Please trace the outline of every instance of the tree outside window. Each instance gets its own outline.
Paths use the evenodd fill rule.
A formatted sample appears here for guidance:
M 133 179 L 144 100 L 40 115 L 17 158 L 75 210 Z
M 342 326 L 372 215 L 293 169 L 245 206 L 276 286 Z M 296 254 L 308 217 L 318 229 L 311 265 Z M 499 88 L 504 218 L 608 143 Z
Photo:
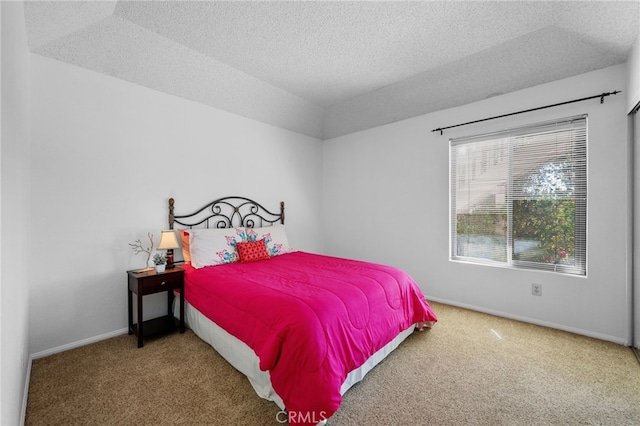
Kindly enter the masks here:
M 574 174 L 566 161 L 545 163 L 537 172 L 526 176 L 529 184 L 521 189 L 524 199 L 516 199 L 513 203 L 513 222 L 514 260 L 550 263 L 556 264 L 561 263 L 569 264 L 574 257 L 575 243 L 575 202 L 572 198 L 574 191 Z M 521 251 L 515 248 L 522 247 Z

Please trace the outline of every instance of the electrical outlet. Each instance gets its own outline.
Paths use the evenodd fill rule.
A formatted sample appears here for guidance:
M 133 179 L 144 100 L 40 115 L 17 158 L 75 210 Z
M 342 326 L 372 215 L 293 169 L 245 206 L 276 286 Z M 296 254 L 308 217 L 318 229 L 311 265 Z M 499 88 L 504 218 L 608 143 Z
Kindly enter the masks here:
M 537 296 L 541 296 L 542 294 L 542 285 L 540 284 L 532 283 L 532 295 Z

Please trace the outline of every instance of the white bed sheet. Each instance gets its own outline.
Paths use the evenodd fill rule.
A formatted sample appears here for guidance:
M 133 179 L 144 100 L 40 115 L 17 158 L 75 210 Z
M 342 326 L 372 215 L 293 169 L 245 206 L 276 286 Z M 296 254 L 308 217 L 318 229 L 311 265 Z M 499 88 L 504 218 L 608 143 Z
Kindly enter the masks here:
M 260 397 L 275 402 L 280 409 L 285 409 L 283 401 L 272 387 L 268 371 L 262 371 L 259 367 L 259 358 L 252 349 L 243 342 L 227 332 L 209 319 L 185 300 L 185 321 L 195 334 L 210 345 L 235 368 L 247 377 L 255 391 Z M 415 325 L 412 325 L 375 353 L 360 367 L 350 372 L 342 386 L 340 391 L 342 395 L 355 384 L 362 380 L 368 372 L 385 358 L 403 342 L 415 329 Z M 175 297 L 173 307 L 174 317 L 179 318 L 180 312 L 179 298 Z

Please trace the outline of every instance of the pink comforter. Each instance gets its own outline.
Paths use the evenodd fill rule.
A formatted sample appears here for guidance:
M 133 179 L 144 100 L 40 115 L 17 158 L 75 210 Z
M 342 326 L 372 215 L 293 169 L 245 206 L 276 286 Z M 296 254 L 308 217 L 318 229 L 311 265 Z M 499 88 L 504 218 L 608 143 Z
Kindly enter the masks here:
M 331 416 L 339 407 L 341 400 L 340 388 L 349 372 L 360 366 L 374 353 L 413 324 L 437 320 L 419 288 L 409 275 L 393 267 L 302 252 L 293 252 L 255 263 L 235 263 L 198 269 L 186 266 L 185 299 L 207 317 L 252 348 L 259 358 L 261 370 L 269 370 L 273 388 L 283 400 L 288 411 L 291 424 L 315 423 Z

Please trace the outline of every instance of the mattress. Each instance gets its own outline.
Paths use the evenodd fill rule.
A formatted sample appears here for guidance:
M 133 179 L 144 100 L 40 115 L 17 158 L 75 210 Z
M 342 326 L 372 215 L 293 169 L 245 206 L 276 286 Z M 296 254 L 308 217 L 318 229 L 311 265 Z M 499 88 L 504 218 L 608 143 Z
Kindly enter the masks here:
M 268 370 L 264 371 L 259 368 L 259 359 L 252 349 L 240 340 L 230 334 L 209 319 L 195 308 L 185 301 L 185 321 L 189 328 L 201 339 L 210 345 L 228 362 L 235 368 L 246 376 L 258 396 L 274 402 L 281 410 L 285 409 L 282 399 L 272 387 Z M 362 380 L 366 374 L 385 358 L 403 342 L 415 329 L 414 325 L 401 332 L 395 338 L 371 356 L 363 365 L 351 371 L 342 385 L 340 391 L 343 395 L 354 385 Z M 179 298 L 175 298 L 173 308 L 174 317 L 179 318 L 180 312 Z

